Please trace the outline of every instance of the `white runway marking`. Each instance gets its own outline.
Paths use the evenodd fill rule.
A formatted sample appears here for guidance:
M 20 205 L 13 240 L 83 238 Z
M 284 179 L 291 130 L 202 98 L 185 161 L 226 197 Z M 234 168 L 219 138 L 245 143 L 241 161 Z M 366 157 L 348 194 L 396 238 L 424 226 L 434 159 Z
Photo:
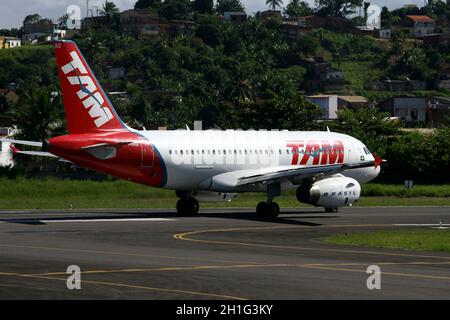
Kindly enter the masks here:
M 100 219 L 84 219 L 50 220 L 35 220 L 29 219 L 31 220 L 23 219 L 24 220 L 18 219 L 11 219 L 10 223 L 11 222 L 30 222 L 53 223 L 78 223 L 99 222 L 140 222 L 144 221 L 148 222 L 165 221 L 173 221 L 177 219 L 163 218 L 127 218 L 119 219 L 121 218 L 113 219 L 104 219 L 98 218 Z M 10 221 L 0 221 L 0 223 L 5 223 Z
M 432 227 L 449 226 L 450 226 L 450 224 L 438 224 L 440 223 L 436 224 L 436 223 L 434 224 L 392 224 L 395 226 L 409 226 L 416 227 L 414 226 L 421 227 L 419 226 Z

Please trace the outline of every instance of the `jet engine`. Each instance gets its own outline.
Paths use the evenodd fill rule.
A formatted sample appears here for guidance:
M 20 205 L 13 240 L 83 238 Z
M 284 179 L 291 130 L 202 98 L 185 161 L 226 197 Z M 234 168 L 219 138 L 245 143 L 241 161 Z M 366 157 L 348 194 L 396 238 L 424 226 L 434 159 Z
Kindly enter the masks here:
M 237 195 L 236 193 L 210 192 L 212 191 L 194 191 L 191 193 L 191 197 L 196 199 L 197 201 L 202 202 L 213 202 L 230 201 L 238 196 Z
M 298 201 L 321 207 L 330 208 L 336 208 L 346 206 L 350 206 L 358 200 L 360 196 L 361 188 L 360 184 L 353 178 L 340 176 L 336 177 L 331 177 L 320 180 L 310 185 L 305 184 L 298 187 L 296 194 Z

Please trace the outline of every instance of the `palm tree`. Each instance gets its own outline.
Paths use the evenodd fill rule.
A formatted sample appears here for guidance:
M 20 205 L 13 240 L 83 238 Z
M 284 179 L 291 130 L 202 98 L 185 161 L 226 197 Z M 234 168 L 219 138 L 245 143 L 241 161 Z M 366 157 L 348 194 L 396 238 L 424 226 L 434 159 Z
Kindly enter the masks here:
M 114 2 L 106 0 L 103 4 L 102 6 L 103 10 L 100 11 L 100 14 L 105 17 L 108 24 L 109 25 L 111 25 L 119 14 L 119 10 L 115 4 L 114 3 Z
M 278 7 L 282 7 L 281 6 L 283 2 L 282 0 L 266 0 L 266 4 L 270 6 L 273 9 L 271 10 L 275 10 L 277 6 Z
M 37 139 L 42 140 L 51 136 L 56 132 L 60 131 L 63 117 L 63 106 L 62 106 L 60 94 L 49 87 L 42 87 L 40 88 L 34 88 L 26 92 L 12 109 L 10 113 L 20 124 L 21 133 L 20 136 L 27 139 Z

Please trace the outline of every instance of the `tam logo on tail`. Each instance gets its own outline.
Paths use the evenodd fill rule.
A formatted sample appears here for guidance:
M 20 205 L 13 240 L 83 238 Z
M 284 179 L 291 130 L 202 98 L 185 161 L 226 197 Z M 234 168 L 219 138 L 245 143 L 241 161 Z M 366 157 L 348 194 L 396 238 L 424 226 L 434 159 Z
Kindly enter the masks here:
M 72 60 L 61 68 L 65 75 L 71 74 L 73 71 L 78 70 L 81 75 L 68 76 L 67 78 L 71 85 L 79 85 L 80 89 L 77 94 L 84 107 L 89 110 L 89 114 L 94 121 L 97 128 L 98 128 L 114 118 L 111 112 L 107 107 L 103 107 L 104 100 L 93 80 L 88 73 L 76 51 L 72 51 L 70 54 Z
M 64 40 L 54 42 L 55 53 L 61 87 L 67 126 L 69 133 L 74 134 L 88 133 L 97 131 L 124 130 L 125 126 L 118 116 L 104 91 L 84 58 L 75 42 Z

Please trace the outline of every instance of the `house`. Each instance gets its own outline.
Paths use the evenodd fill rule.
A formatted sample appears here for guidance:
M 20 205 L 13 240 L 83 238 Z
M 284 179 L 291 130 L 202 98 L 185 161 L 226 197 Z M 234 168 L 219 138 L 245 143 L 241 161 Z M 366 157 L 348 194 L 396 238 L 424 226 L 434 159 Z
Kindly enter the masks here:
M 279 19 L 281 20 L 283 18 L 281 12 L 282 11 L 276 10 L 269 10 L 261 12 L 260 11 L 260 16 L 261 20 L 266 21 L 270 19 Z
M 450 90 L 450 64 L 444 63 L 442 63 L 439 67 L 437 75 L 436 83 L 435 87 L 437 88 L 435 89 L 446 89 Z
M 82 20 L 81 25 L 81 30 L 83 31 L 87 31 L 91 29 L 94 29 L 101 25 L 103 25 L 106 21 L 106 17 L 104 16 L 93 16 L 89 17 L 86 17 Z
M 376 35 L 375 33 L 375 37 L 382 39 L 390 39 L 392 35 L 392 30 L 390 28 L 387 28 L 383 29 L 375 29 Z
M 241 23 L 246 21 L 247 19 L 247 14 L 244 12 L 224 12 L 223 19 L 224 21 L 228 22 L 237 23 Z
M 304 33 L 310 32 L 310 29 L 306 28 L 305 27 L 299 19 L 284 19 L 281 28 L 282 26 L 282 31 L 286 39 L 296 39 L 301 35 L 306 34 Z
M 434 21 L 436 22 L 435 31 L 437 33 L 449 33 L 450 31 L 450 20 L 444 19 L 438 19 Z
M 398 91 L 396 92 L 411 91 L 426 90 L 427 86 L 425 81 L 415 80 L 385 80 L 381 81 L 367 82 L 364 86 L 366 90 L 383 91 Z
M 428 16 L 424 15 L 407 15 L 400 21 L 399 26 L 404 29 L 408 30 L 410 37 L 421 38 L 426 35 L 435 33 L 435 29 L 436 25 L 434 20 Z
M 191 36 L 194 35 L 195 31 L 195 22 L 191 21 L 183 20 L 169 20 L 164 26 L 160 23 L 160 33 L 167 33 L 172 37 L 183 35 L 187 36 Z
M 338 105 L 338 96 L 336 95 L 309 95 L 311 96 L 306 96 L 306 100 L 310 102 L 319 106 L 322 111 L 322 119 L 324 120 L 337 119 Z
M 306 89 L 309 91 L 321 91 L 338 90 L 342 90 L 345 85 L 345 81 L 344 76 L 342 71 L 334 67 L 330 63 L 326 61 L 321 57 L 317 57 L 313 58 L 308 58 L 303 60 L 303 61 L 307 68 L 307 79 L 305 82 Z
M 33 44 L 40 42 L 52 41 L 52 36 L 54 29 L 54 25 L 52 21 L 48 19 L 42 19 L 35 23 L 26 23 L 23 25 L 23 29 L 22 42 L 27 42 Z
M 433 97 L 429 98 L 427 111 L 427 122 L 431 123 L 433 127 L 438 127 L 440 123 L 446 120 L 450 115 L 450 97 Z
M 435 33 L 427 35 L 423 37 L 423 44 L 426 46 L 431 47 L 444 46 L 448 46 L 450 43 L 450 32 L 446 32 L 448 33 Z
M 21 45 L 21 39 L 13 37 L 10 37 L 0 36 L 0 49 L 6 49 L 20 47 Z
M 0 143 L 0 167 L 13 167 L 15 163 L 14 164 L 13 153 L 11 147 L 11 143 L 2 141 Z M 16 128 L 10 127 L 0 127 L 0 139 L 3 138 L 10 138 L 14 136 L 18 131 Z
M 360 30 L 354 26 L 351 20 L 341 17 L 337 17 L 329 16 L 325 17 L 313 15 L 310 16 L 300 17 L 299 20 L 301 25 L 307 28 L 314 29 L 322 28 L 327 29 L 343 32 L 351 33 L 359 35 L 366 33 Z
M 158 35 L 160 31 L 160 23 L 158 14 L 150 10 L 144 9 L 139 10 L 131 9 L 120 13 L 120 22 L 125 32 L 128 32 L 140 37 Z
M 338 96 L 338 110 L 349 109 L 355 110 L 368 107 L 369 103 L 368 99 L 362 96 Z
M 425 81 L 413 80 L 385 80 L 383 81 L 385 88 L 385 90 L 390 91 L 409 91 L 426 90 L 426 83 Z
M 392 117 L 397 117 L 403 120 L 408 123 L 419 122 L 424 122 L 428 119 L 426 117 L 427 103 L 427 99 L 424 97 L 394 97 L 380 103 L 380 110 L 384 112 L 389 112 Z

